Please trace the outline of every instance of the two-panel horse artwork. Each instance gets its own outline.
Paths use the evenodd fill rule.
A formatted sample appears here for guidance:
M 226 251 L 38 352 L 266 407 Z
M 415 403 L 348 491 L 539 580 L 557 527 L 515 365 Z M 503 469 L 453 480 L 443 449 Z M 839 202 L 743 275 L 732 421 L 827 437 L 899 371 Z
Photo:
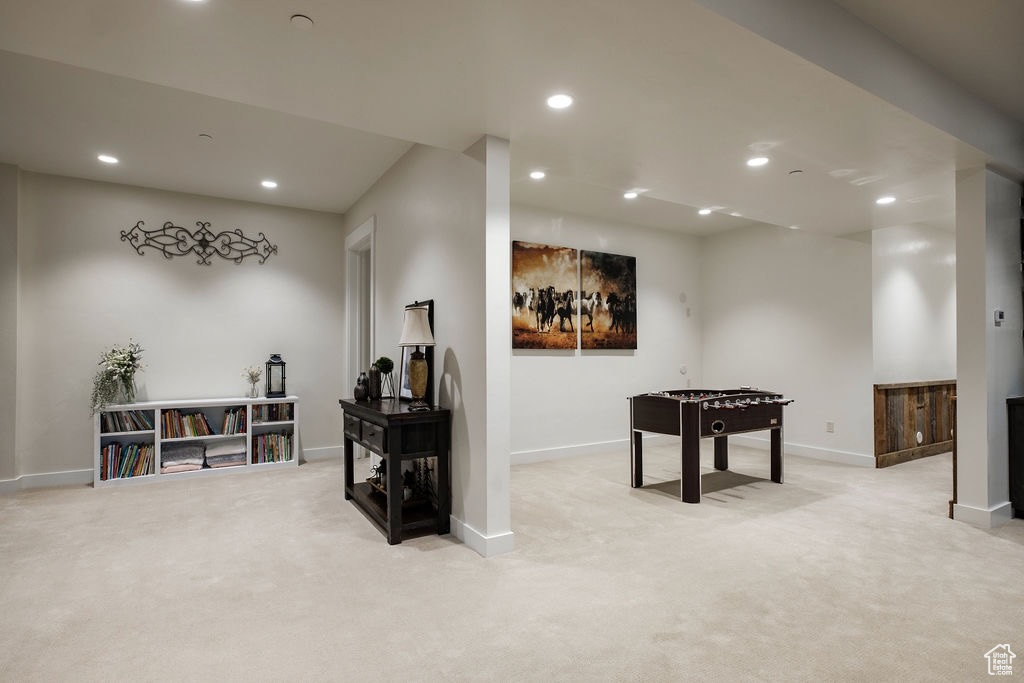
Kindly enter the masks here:
M 636 257 L 517 241 L 512 242 L 512 348 L 520 349 L 637 349 L 637 323 Z

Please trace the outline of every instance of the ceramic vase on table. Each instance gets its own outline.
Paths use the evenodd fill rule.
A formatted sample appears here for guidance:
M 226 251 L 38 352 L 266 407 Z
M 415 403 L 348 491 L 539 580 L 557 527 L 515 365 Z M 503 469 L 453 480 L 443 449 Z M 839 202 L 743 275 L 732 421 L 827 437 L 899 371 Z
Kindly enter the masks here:
M 368 395 L 370 400 L 380 400 L 382 393 L 382 374 L 378 368 L 375 365 L 370 367 L 369 374 Z
M 369 394 L 369 379 L 365 372 L 361 372 L 357 379 L 353 394 L 355 401 L 364 401 L 368 400 Z

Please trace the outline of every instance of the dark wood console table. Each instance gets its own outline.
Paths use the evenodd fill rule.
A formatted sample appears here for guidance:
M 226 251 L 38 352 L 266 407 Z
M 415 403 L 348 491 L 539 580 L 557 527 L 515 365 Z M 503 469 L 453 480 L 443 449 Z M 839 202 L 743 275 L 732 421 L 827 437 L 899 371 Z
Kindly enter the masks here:
M 728 435 L 770 429 L 770 477 L 773 482 L 783 483 L 783 407 L 793 401 L 777 393 L 743 387 L 735 390 L 708 390 L 690 389 L 650 393 L 630 397 L 631 487 L 643 488 L 642 431 L 681 436 L 681 472 L 680 497 L 683 502 L 699 504 L 702 492 L 700 472 L 699 443 L 701 438 L 714 437 L 714 465 L 717 470 L 728 470 Z
M 450 410 L 409 411 L 409 404 L 393 399 L 374 401 L 356 401 L 352 399 L 339 399 L 344 415 L 344 494 L 386 537 L 389 544 L 399 544 L 405 534 L 432 532 L 444 535 L 450 531 L 451 496 L 450 463 Z M 403 469 L 411 460 L 434 458 L 433 496 L 403 500 Z M 357 443 L 382 457 L 386 464 L 386 479 L 379 488 L 369 481 L 354 482 L 353 453 Z

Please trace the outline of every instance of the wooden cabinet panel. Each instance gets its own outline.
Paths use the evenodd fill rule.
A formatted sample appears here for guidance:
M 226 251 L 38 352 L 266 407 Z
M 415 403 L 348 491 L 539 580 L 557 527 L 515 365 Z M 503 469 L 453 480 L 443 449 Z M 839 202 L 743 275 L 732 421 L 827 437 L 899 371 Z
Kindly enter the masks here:
M 877 467 L 884 467 L 923 457 L 951 451 L 953 434 L 952 401 L 956 391 L 955 379 L 932 382 L 917 382 L 874 385 L 874 451 Z

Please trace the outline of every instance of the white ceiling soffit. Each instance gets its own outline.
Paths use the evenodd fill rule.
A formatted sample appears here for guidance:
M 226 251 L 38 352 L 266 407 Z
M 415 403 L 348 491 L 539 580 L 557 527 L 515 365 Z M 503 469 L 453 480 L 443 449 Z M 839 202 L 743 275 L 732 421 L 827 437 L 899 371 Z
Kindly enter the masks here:
M 3 84 L 0 112 L 4 133 L 0 135 L 0 160 L 15 159 L 27 170 L 331 212 L 344 212 L 410 147 L 410 143 L 261 108 L 0 51 L 0 80 Z M 113 167 L 96 163 L 99 153 L 115 154 L 121 162 Z M 280 185 L 271 192 L 260 186 L 263 179 L 276 179 Z
M 903 222 L 941 221 L 952 212 L 953 173 L 958 163 L 984 161 L 983 156 L 933 127 L 693 2 L 666 0 L 481 3 L 476 0 L 392 3 L 311 1 L 294 11 L 275 0 L 140 3 L 126 0 L 0 2 L 0 49 L 93 70 L 88 71 L 0 54 L 5 88 L 0 114 L 19 125 L 0 130 L 0 160 L 43 171 L 268 202 L 255 176 L 273 172 L 282 178 L 273 203 L 343 212 L 413 141 L 461 151 L 487 133 L 511 140 L 513 200 L 613 220 L 701 234 L 757 221 L 838 235 Z M 94 168 L 95 147 L 112 143 L 133 150 L 116 170 Z M 551 112 L 543 98 L 561 89 L 577 98 L 571 110 Z M 891 193 L 918 198 L 879 210 L 873 199 Z M 297 10 L 315 19 L 312 30 L 297 30 L 287 18 Z M 771 165 L 751 171 L 744 160 L 758 150 L 771 156 Z M 546 168 L 550 184 L 522 183 L 530 169 Z M 639 200 L 623 207 L 621 193 L 634 187 L 647 190 Z M 696 207 L 720 207 L 709 222 L 695 216 Z M 213 132 L 213 146 L 197 139 L 200 132 Z
M 1024 2 L 1018 0 L 892 0 L 833 0 L 838 4 L 940 72 L 945 74 L 961 87 L 986 101 L 1024 126 L 1024 37 Z
M 1024 24 L 1024 1 L 982 0 L 975 2 L 902 0 L 881 5 L 870 0 L 846 0 L 842 3 L 822 0 L 696 0 L 755 33 L 828 70 L 986 154 L 980 160 L 969 153 L 956 159 L 962 167 L 985 163 L 1012 178 L 1024 178 L 1024 108 L 1019 107 L 1022 97 L 1007 92 L 1019 92 L 1020 72 L 1024 64 L 1024 46 L 999 23 L 1017 26 Z M 1000 88 L 985 88 L 991 100 L 980 97 L 972 82 L 987 83 L 1006 77 Z M 939 34 L 951 36 L 950 42 L 932 45 Z M 880 27 L 867 22 L 863 17 L 879 20 Z M 945 67 L 958 63 L 955 74 Z

